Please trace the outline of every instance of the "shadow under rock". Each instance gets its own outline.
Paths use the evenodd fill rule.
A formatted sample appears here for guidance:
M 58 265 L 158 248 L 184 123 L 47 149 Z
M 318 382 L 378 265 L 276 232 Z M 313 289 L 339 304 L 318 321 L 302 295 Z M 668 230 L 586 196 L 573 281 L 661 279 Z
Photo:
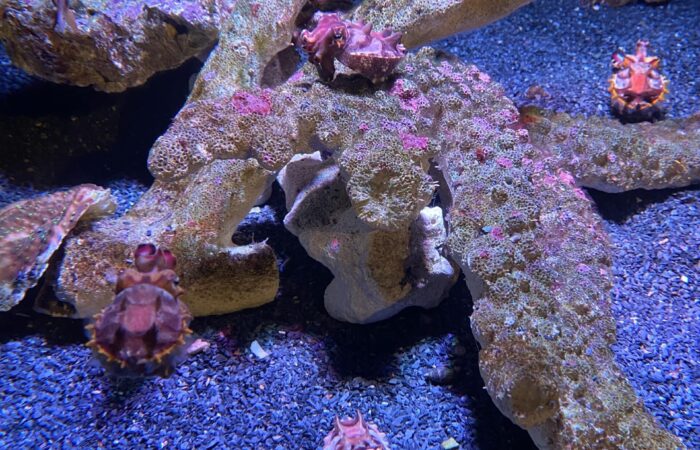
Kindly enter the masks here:
M 0 170 L 13 184 L 24 185 L 28 184 L 47 189 L 89 182 L 100 184 L 115 178 L 130 178 L 149 183 L 153 180 L 146 168 L 147 155 L 153 143 L 167 128 L 173 116 L 179 111 L 189 92 L 189 78 L 201 68 L 201 63 L 191 59 L 180 68 L 155 75 L 145 85 L 117 94 L 106 94 L 89 89 L 54 84 L 37 80 L 0 96 L 0 146 L 4 149 Z
M 619 193 L 608 193 L 592 189 L 586 189 L 587 193 L 591 196 L 599 213 L 604 220 L 620 224 L 624 223 L 628 218 L 644 210 L 651 204 L 662 203 L 672 196 L 683 191 L 693 191 L 700 190 L 700 186 L 690 186 L 690 187 L 671 189 L 647 190 L 640 189 Z
M 469 318 L 473 311 L 473 305 L 471 297 L 462 274 L 447 298 L 438 308 L 445 308 L 442 314 L 448 324 L 449 330 L 457 336 L 458 348 L 464 349 L 463 354 L 451 351 L 449 366 L 455 373 L 446 387 L 460 397 L 460 401 L 466 402 L 472 415 L 466 419 L 475 431 L 478 448 L 483 450 L 490 449 L 512 449 L 533 450 L 537 448 L 526 431 L 514 424 L 497 409 L 485 388 L 478 366 L 479 346 L 472 334 Z
M 40 285 L 28 291 L 23 300 L 9 311 L 0 312 L 0 343 L 5 343 L 32 335 L 41 335 L 49 344 L 56 345 L 79 344 L 87 341 L 82 320 L 53 317 L 34 311 L 32 307 L 35 298 L 41 287 Z

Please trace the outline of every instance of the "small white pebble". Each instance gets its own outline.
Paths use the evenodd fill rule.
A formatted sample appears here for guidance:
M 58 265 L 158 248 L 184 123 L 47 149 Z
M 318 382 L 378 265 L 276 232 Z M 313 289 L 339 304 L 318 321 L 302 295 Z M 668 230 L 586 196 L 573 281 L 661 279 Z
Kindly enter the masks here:
M 683 283 L 688 283 L 689 281 L 688 277 L 684 275 L 681 275 L 680 278 Z
M 187 349 L 188 355 L 194 355 L 207 350 L 210 346 L 209 342 L 202 339 L 197 339 L 191 343 Z
M 254 355 L 261 359 L 263 359 L 269 356 L 269 353 L 263 349 L 260 345 L 257 340 L 255 340 L 250 344 L 250 349 Z

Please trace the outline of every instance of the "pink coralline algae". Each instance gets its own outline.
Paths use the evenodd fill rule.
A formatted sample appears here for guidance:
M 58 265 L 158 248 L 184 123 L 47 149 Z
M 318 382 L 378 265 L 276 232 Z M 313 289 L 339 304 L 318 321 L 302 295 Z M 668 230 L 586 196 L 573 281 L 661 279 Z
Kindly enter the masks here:
M 135 376 L 154 375 L 169 376 L 178 362 L 187 354 L 184 350 L 185 339 L 191 332 L 188 325 L 192 317 L 186 305 L 178 299 L 184 291 L 178 285 L 178 277 L 174 271 L 177 259 L 170 251 L 156 248 L 153 244 L 141 244 L 136 250 L 134 256 L 135 269 L 130 268 L 121 272 L 118 278 L 115 291 L 117 295 L 112 303 L 94 317 L 94 324 L 88 326 L 91 336 L 88 346 L 93 348 L 97 357 L 107 369 L 118 375 Z
M 667 92 L 668 80 L 658 72 L 660 61 L 659 57 L 653 56 L 648 56 L 647 51 L 649 45 L 647 41 L 639 40 L 636 45 L 635 54 L 625 54 L 619 50 L 614 53 L 612 57 L 613 74 L 610 78 L 608 91 L 611 95 L 611 103 L 614 110 L 624 116 L 642 114 L 651 114 L 657 111 Z
M 426 136 L 417 136 L 413 134 L 407 133 L 401 133 L 400 136 L 403 145 L 405 149 L 428 150 L 429 140 Z
M 403 79 L 398 79 L 391 88 L 390 93 L 396 96 L 400 99 L 400 104 L 402 109 L 414 112 L 417 112 L 426 107 L 430 104 L 426 98 L 414 84 L 410 83 Z
M 234 109 L 240 114 L 244 115 L 251 114 L 268 115 L 271 110 L 271 103 L 269 97 L 269 93 L 264 92 L 259 96 L 245 91 L 235 92 L 232 98 L 232 104 Z
M 380 82 L 387 78 L 396 67 L 405 54 L 405 48 L 400 43 L 401 33 L 395 33 L 390 30 L 385 30 L 381 32 L 372 32 L 372 24 L 356 23 L 344 20 L 336 13 L 318 13 L 315 17 L 317 24 L 313 31 L 303 30 L 300 36 L 300 42 L 303 48 L 310 56 L 310 61 L 316 65 L 322 78 L 326 80 L 332 79 L 335 73 L 334 60 L 339 60 L 342 64 L 375 82 Z
M 341 419 L 335 416 L 333 428 L 329 434 L 324 439 L 323 446 L 323 450 L 389 450 L 389 445 L 385 434 L 379 431 L 375 424 L 366 422 L 358 410 L 355 418 L 349 418 Z

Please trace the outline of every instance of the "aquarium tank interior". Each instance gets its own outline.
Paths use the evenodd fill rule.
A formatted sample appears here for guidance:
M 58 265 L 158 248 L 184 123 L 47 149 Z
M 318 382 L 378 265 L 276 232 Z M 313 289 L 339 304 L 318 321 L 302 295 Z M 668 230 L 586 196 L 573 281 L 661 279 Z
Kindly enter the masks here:
M 0 0 L 0 449 L 480 450 L 577 449 L 700 449 L 700 0 Z

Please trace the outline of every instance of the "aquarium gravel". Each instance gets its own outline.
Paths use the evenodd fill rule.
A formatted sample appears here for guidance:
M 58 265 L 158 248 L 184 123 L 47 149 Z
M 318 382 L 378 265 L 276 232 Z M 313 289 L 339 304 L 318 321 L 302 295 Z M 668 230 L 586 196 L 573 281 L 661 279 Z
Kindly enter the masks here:
M 634 51 L 637 40 L 644 39 L 650 42 L 650 53 L 661 58 L 661 72 L 670 80 L 667 117 L 681 117 L 697 112 L 700 95 L 700 82 L 698 76 L 700 29 L 697 25 L 700 15 L 700 3 L 694 0 L 672 0 L 666 4 L 654 6 L 644 5 L 641 1 L 619 8 L 580 6 L 584 1 L 570 0 L 535 1 L 507 18 L 474 33 L 454 36 L 439 42 L 435 46 L 476 64 L 479 68 L 492 75 L 504 86 L 507 95 L 518 104 L 533 104 L 570 113 L 590 115 L 610 115 L 607 81 L 611 73 L 611 56 L 619 47 L 629 53 Z
M 278 254 L 283 279 L 277 301 L 258 309 L 193 321 L 194 334 L 211 345 L 186 361 L 170 379 L 113 380 L 92 362 L 81 322 L 47 317 L 33 312 L 29 304 L 36 288 L 22 305 L 0 316 L 0 448 L 156 448 L 315 449 L 329 430 L 334 415 L 353 415 L 356 409 L 384 431 L 395 449 L 439 449 L 455 441 L 464 449 L 534 449 L 529 436 L 502 416 L 491 402 L 478 372 L 477 346 L 468 328 L 471 302 L 462 279 L 439 307 L 429 311 L 410 309 L 389 320 L 366 327 L 333 321 L 323 310 L 323 290 L 332 277 L 325 268 L 308 257 L 293 236 L 282 228 L 283 198 L 277 187 L 268 205 L 254 210 L 233 237 L 240 244 L 267 238 Z M 689 448 L 700 448 L 700 355 L 700 190 L 696 187 L 683 190 L 639 191 L 613 195 L 590 191 L 614 244 L 613 312 L 617 321 L 618 341 L 614 348 L 619 363 L 642 400 L 663 426 L 682 438 Z M 670 79 L 669 116 L 683 116 L 700 109 L 700 83 L 695 79 L 700 53 L 700 3 L 695 0 L 673 0 L 667 5 L 654 7 L 639 3 L 617 9 L 580 7 L 578 0 L 537 1 L 510 17 L 478 31 L 444 40 L 436 45 L 474 63 L 503 84 L 508 94 L 520 105 L 531 103 L 582 114 L 610 114 L 605 89 L 610 55 L 619 45 L 630 51 L 638 38 L 647 38 L 663 61 L 663 73 Z M 118 137 L 105 152 L 70 157 L 62 170 L 37 177 L 36 160 L 22 164 L 25 141 L 7 139 L 8 147 L 0 149 L 0 204 L 84 181 L 111 187 L 119 200 L 119 213 L 126 211 L 151 182 L 145 171 L 145 154 L 185 99 L 189 78 L 199 67 L 195 61 L 176 71 L 159 75 L 145 86 L 124 94 L 108 95 L 42 83 L 9 66 L 6 57 L 0 52 L 0 119 L 20 115 L 34 119 L 45 113 L 44 102 L 55 104 L 50 113 L 63 120 L 95 114 L 92 103 L 113 108 Z M 70 153 L 70 144 L 94 137 L 73 134 L 55 150 Z M 526 93 L 532 85 L 540 85 L 548 95 L 530 99 Z M 63 131 L 57 118 L 54 131 Z M 89 126 L 85 133 L 100 133 Z

